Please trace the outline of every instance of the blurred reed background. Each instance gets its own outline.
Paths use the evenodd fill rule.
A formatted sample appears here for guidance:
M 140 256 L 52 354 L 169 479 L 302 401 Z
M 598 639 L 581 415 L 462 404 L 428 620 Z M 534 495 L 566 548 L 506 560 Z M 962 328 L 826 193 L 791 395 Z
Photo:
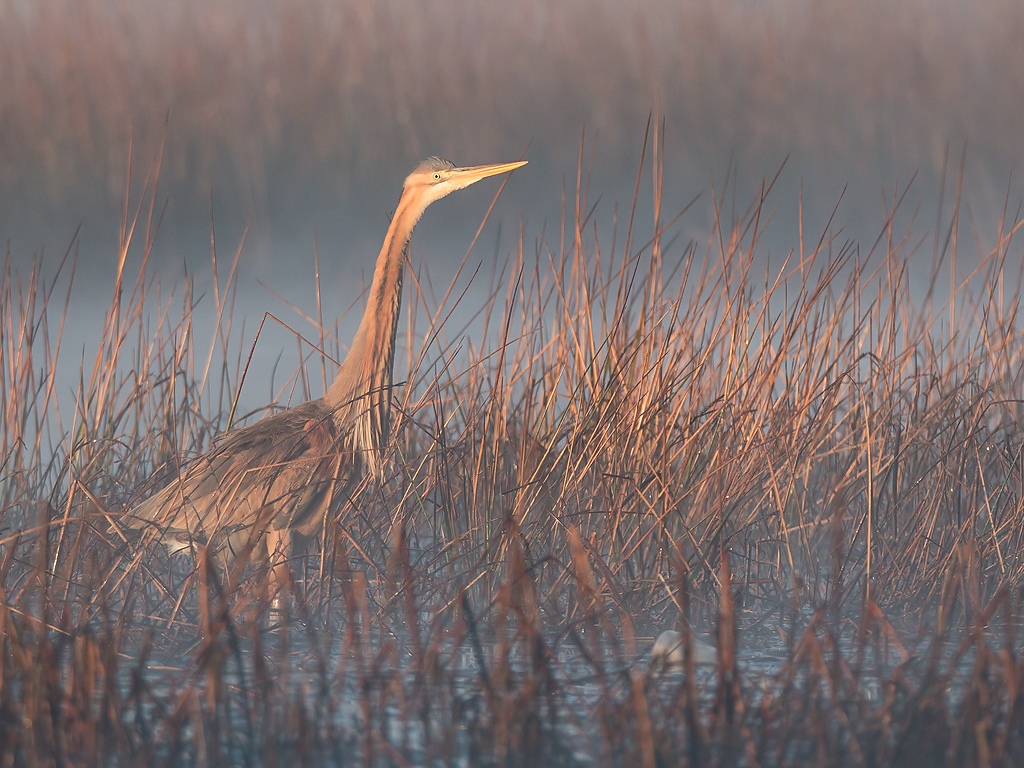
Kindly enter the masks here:
M 841 222 L 853 237 L 877 236 L 892 194 L 917 174 L 910 196 L 930 228 L 948 155 L 951 185 L 966 147 L 965 199 L 986 226 L 998 219 L 1008 187 L 1014 202 L 1020 194 L 1012 176 L 1024 148 L 1024 7 L 1010 0 L 911 0 L 894 5 L 882 0 L 674 1 L 565 0 L 467 4 L 453 0 L 358 2 L 353 0 L 265 1 L 52 0 L 44 3 L 0 0 L 0 235 L 11 242 L 14 259 L 29 259 L 42 245 L 62 252 L 81 223 L 81 267 L 105 269 L 124 197 L 129 155 L 133 154 L 136 185 L 162 156 L 160 204 L 167 206 L 158 248 L 175 262 L 207 260 L 210 212 L 230 243 L 249 222 L 247 267 L 272 276 L 282 257 L 310 259 L 314 231 L 333 265 L 354 259 L 361 268 L 372 256 L 401 178 L 420 158 L 438 153 L 465 164 L 515 158 L 528 146 L 530 195 L 521 212 L 534 231 L 557 218 L 563 182 L 573 189 L 581 134 L 586 129 L 592 181 L 604 213 L 630 199 L 644 127 L 652 109 L 665 118 L 665 193 L 670 208 L 701 192 L 709 223 L 711 179 L 721 185 L 731 171 L 740 207 L 788 157 L 775 214 L 790 228 L 779 236 L 778 249 L 791 248 L 801 183 L 806 214 L 822 225 L 845 188 Z M 473 202 L 457 212 L 439 215 L 424 231 L 451 232 Z M 521 211 L 503 213 L 513 224 Z

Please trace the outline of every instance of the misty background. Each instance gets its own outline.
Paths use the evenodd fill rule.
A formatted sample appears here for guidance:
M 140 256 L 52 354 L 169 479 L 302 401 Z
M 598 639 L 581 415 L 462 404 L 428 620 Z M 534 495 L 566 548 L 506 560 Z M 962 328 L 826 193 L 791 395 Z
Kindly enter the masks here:
M 829 232 L 867 251 L 884 228 L 894 197 L 906 193 L 897 217 L 925 280 L 953 206 L 964 156 L 958 267 L 967 276 L 978 257 L 998 243 L 1000 219 L 1019 219 L 1020 163 L 1024 150 L 1024 4 L 1010 0 L 864 0 L 574 0 L 464 3 L 460 0 L 201 0 L 0 0 L 0 233 L 17 270 L 42 260 L 44 274 L 72 247 L 77 261 L 66 348 L 88 349 L 110 295 L 127 190 L 133 208 L 149 188 L 161 223 L 147 270 L 170 291 L 189 273 L 200 291 L 210 275 L 211 221 L 222 265 L 242 245 L 235 312 L 254 329 L 265 310 L 301 324 L 290 304 L 308 308 L 315 297 L 314 242 L 326 312 L 359 314 L 359 287 L 368 277 L 405 175 L 423 158 L 436 153 L 461 165 L 529 159 L 530 164 L 512 176 L 468 261 L 497 274 L 522 237 L 526 253 L 559 249 L 563 211 L 572 220 L 580 156 L 592 232 L 606 247 L 623 236 L 649 119 L 654 115 L 664 170 L 662 221 L 698 199 L 671 231 L 675 259 L 692 239 L 702 244 L 711 235 L 715 194 L 725 202 L 725 218 L 749 208 L 764 180 L 783 170 L 769 200 L 762 254 L 780 261 L 799 246 L 800 205 L 806 242 L 816 243 L 838 204 Z M 499 186 L 492 182 L 432 207 L 417 231 L 410 254 L 444 291 Z M 638 220 L 653 229 L 649 164 L 641 178 Z M 142 255 L 137 233 L 127 271 L 137 270 Z

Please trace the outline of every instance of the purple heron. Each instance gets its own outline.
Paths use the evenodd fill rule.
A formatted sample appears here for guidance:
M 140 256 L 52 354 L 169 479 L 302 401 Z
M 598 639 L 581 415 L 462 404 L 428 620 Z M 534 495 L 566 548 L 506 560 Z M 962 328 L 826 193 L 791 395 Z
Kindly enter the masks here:
M 170 551 L 195 550 L 206 544 L 229 567 L 243 550 L 272 564 L 272 580 L 280 586 L 293 535 L 311 536 L 320 530 L 329 512 L 343 505 L 365 468 L 379 478 L 383 470 L 390 417 L 392 377 L 397 327 L 400 311 L 404 262 L 414 227 L 429 204 L 487 177 L 508 172 L 525 165 L 526 161 L 458 168 L 444 159 L 433 157 L 419 164 L 407 178 L 376 263 L 365 310 L 346 357 L 325 396 L 274 414 L 251 425 L 226 431 L 208 452 L 186 465 L 171 483 L 141 502 L 122 518 L 129 527 L 154 529 Z

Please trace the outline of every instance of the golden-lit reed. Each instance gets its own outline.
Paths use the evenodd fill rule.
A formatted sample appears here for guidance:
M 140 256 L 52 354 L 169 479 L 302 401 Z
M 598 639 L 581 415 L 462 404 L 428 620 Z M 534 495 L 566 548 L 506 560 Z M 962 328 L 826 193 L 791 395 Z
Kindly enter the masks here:
M 670 239 L 678 217 L 656 193 L 650 231 L 634 208 L 622 240 L 606 244 L 593 235 L 583 188 L 557 239 L 521 237 L 498 289 L 466 330 L 443 323 L 451 305 L 431 306 L 415 278 L 408 287 L 409 318 L 391 466 L 383 483 L 368 481 L 310 548 L 292 559 L 291 597 L 271 612 L 266 578 L 253 567 L 222 574 L 201 550 L 194 564 L 108 525 L 142 493 L 175 473 L 178 461 L 205 448 L 227 419 L 247 366 L 228 281 L 214 289 L 215 324 L 199 329 L 190 287 L 171 300 L 144 278 L 123 273 L 129 248 L 152 249 L 149 203 L 127 207 L 113 295 L 95 356 L 82 360 L 73 409 L 53 396 L 68 295 L 34 271 L 22 277 L 8 263 L 0 277 L 3 415 L 0 538 L 0 754 L 6 762 L 57 766 L 68 762 L 267 763 L 293 758 L 311 763 L 528 765 L 589 759 L 599 764 L 778 765 L 813 759 L 832 765 L 1005 764 L 1021 747 L 1021 670 L 1014 633 L 1021 617 L 1014 589 L 1024 573 L 1021 407 L 1020 254 L 1016 223 L 1007 221 L 971 275 L 941 279 L 957 242 L 957 220 L 939 221 L 931 283 L 952 286 L 952 296 L 914 294 L 912 241 L 887 220 L 870 252 L 833 233 L 799 233 L 789 256 L 770 265 L 757 248 L 771 188 L 735 221 L 718 216 L 708 242 L 682 245 Z M 681 630 L 684 646 L 682 679 L 648 667 L 645 641 L 667 627 Z M 692 626 L 716 632 L 717 666 L 703 679 L 693 663 Z M 780 652 L 777 664 L 749 673 L 748 636 Z M 320 366 L 320 355 L 300 345 L 302 365 Z M 300 364 L 281 393 L 309 379 Z

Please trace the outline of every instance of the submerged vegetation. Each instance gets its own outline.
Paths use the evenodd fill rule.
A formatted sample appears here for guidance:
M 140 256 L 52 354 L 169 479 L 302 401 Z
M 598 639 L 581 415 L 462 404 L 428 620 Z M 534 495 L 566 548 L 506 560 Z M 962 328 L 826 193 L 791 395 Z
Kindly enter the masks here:
M 414 270 L 407 286 L 408 320 L 398 361 L 392 460 L 383 483 L 369 480 L 292 567 L 291 599 L 273 611 L 264 573 L 223 573 L 199 551 L 197 564 L 111 531 L 108 522 L 231 425 L 260 415 L 235 412 L 249 357 L 233 312 L 231 279 L 212 288 L 215 323 L 202 328 L 191 290 L 169 301 L 145 275 L 154 218 L 142 204 L 127 218 L 102 339 L 82 363 L 74 411 L 64 410 L 55 390 L 59 346 L 72 284 L 6 268 L 0 277 L 2 426 L 0 450 L 0 756 L 5 764 L 476 765 L 1007 765 L 1024 750 L 1024 667 L 1019 657 L 1019 589 L 1024 571 L 1024 434 L 1019 223 L 1010 215 L 969 276 L 960 267 L 958 203 L 925 244 L 898 227 L 898 199 L 876 243 L 845 242 L 838 226 L 796 237 L 790 254 L 767 259 L 759 240 L 770 211 L 771 184 L 747 210 L 726 214 L 724 193 L 713 198 L 714 229 L 706 242 L 680 245 L 671 236 L 683 211 L 662 210 L 660 168 L 654 167 L 654 211 L 631 214 L 614 242 L 600 242 L 583 185 L 556 238 L 522 236 L 489 300 L 463 329 L 450 320 L 457 288 L 435 303 L 424 272 Z M 344 342 L 320 322 L 315 337 L 299 338 L 300 363 L 278 392 L 281 403 L 309 396 Z M 649 640 L 668 627 L 684 632 L 684 673 L 647 668 Z M 691 626 L 714 634 L 719 662 L 708 674 L 693 668 Z M 144 265 L 135 278 L 125 271 L 131 251 Z M 918 266 L 931 245 L 931 273 Z

